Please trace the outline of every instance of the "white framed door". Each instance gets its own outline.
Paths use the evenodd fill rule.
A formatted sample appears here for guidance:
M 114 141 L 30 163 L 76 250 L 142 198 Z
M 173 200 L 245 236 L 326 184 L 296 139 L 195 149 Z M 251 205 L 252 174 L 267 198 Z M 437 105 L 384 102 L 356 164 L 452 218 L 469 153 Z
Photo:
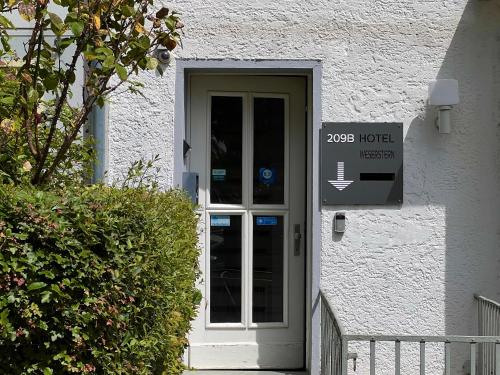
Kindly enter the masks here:
M 200 369 L 298 369 L 304 367 L 305 341 L 305 244 L 306 126 L 306 77 L 252 76 L 198 74 L 190 76 L 187 138 L 191 146 L 188 163 L 190 171 L 199 173 L 199 200 L 201 219 L 200 246 L 202 250 L 200 261 L 202 279 L 199 284 L 203 297 L 189 340 L 188 365 Z

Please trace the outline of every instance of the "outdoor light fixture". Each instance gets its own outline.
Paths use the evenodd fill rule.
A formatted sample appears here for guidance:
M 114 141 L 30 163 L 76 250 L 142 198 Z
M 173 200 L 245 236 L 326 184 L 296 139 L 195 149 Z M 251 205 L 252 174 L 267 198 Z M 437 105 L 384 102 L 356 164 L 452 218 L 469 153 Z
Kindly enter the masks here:
M 439 129 L 439 133 L 448 134 L 451 132 L 451 125 L 450 112 L 453 105 L 459 104 L 458 81 L 454 79 L 439 79 L 429 84 L 429 105 L 436 106 L 438 107 L 438 113 L 436 121 L 436 125 Z

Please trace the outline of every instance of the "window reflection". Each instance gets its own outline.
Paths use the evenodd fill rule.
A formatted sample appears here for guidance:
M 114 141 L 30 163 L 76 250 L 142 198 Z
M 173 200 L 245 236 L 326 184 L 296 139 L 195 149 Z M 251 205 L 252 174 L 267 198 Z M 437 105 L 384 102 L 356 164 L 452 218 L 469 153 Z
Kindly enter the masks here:
M 253 322 L 283 322 L 283 277 L 284 273 L 283 240 L 283 216 L 260 215 L 253 218 Z
M 212 96 L 211 109 L 211 158 L 210 181 L 210 203 L 242 204 L 242 128 L 243 124 L 242 120 L 243 106 L 242 97 Z
M 253 202 L 256 204 L 284 204 L 284 194 L 285 132 L 285 115 L 284 111 L 285 107 L 284 99 L 280 98 L 263 98 L 259 97 L 254 99 L 254 152 L 253 175 Z
M 241 216 L 233 215 L 211 215 L 210 220 L 210 299 L 209 303 L 210 309 L 210 321 L 213 323 L 230 323 L 241 322 L 241 272 L 242 260 L 241 237 Z

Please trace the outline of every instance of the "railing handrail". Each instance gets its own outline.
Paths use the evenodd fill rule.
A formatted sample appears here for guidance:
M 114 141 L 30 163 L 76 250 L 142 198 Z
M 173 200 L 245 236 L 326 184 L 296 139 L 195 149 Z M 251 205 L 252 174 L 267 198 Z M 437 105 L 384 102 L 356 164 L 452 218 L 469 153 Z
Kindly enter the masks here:
M 485 297 L 478 294 L 474 294 L 474 298 L 481 301 L 486 302 L 495 306 L 499 308 L 500 310 L 500 303 L 497 302 L 491 299 Z
M 379 341 L 402 342 L 414 342 L 437 343 L 500 343 L 500 336 L 463 336 L 455 335 L 433 336 L 402 335 L 401 335 L 344 335 L 344 338 L 349 341 Z
M 338 329 L 339 331 L 340 336 L 345 336 L 345 331 L 342 325 L 338 319 L 338 316 L 335 311 L 331 306 L 327 299 L 326 298 L 324 293 L 320 288 L 320 295 L 322 302 L 329 313 L 333 319 L 334 323 Z

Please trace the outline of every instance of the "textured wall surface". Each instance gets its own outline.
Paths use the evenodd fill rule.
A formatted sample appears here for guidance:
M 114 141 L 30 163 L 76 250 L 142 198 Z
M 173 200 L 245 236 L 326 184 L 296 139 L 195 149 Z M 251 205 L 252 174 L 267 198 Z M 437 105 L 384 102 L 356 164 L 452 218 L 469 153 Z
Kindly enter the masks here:
M 336 0 L 275 1 L 257 0 L 185 0 L 164 4 L 182 12 L 185 24 L 184 49 L 176 52 L 186 58 L 275 59 L 321 59 L 323 64 L 322 109 L 324 121 L 402 121 L 405 129 L 405 159 L 404 204 L 400 207 L 345 207 L 325 208 L 322 214 L 322 287 L 348 333 L 425 334 L 475 334 L 473 293 L 479 292 L 492 298 L 500 298 L 499 195 L 500 67 L 500 3 L 496 0 L 483 1 L 475 0 Z M 122 95 L 114 97 L 110 113 L 110 178 L 119 178 L 131 161 L 157 154 L 161 155 L 161 179 L 164 186 L 171 185 L 173 165 L 172 154 L 175 72 L 174 66 L 163 79 L 151 74 L 143 74 L 145 97 Z M 427 83 L 437 78 L 454 78 L 459 80 L 461 103 L 452 110 L 452 134 L 440 135 L 434 127 L 435 110 L 426 106 Z M 332 235 L 332 217 L 336 209 L 346 210 L 347 230 L 341 238 Z M 432 374 L 441 372 L 442 347 L 430 347 L 428 371 Z M 382 347 L 378 363 L 380 373 L 391 372 L 391 347 Z M 360 356 L 360 374 L 366 374 L 368 345 L 356 348 Z M 464 358 L 456 358 L 454 365 L 460 374 Z M 406 365 L 407 372 L 417 364 L 415 356 Z

